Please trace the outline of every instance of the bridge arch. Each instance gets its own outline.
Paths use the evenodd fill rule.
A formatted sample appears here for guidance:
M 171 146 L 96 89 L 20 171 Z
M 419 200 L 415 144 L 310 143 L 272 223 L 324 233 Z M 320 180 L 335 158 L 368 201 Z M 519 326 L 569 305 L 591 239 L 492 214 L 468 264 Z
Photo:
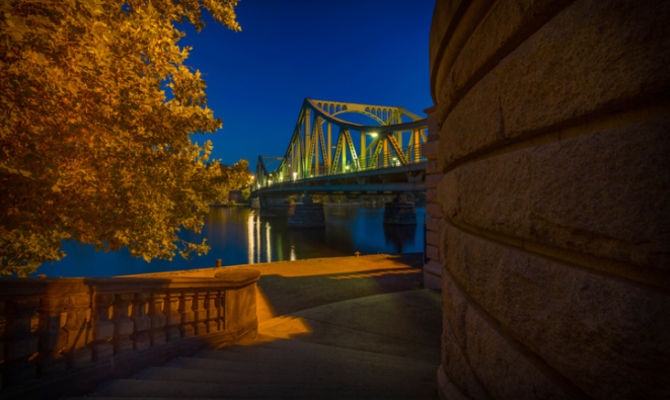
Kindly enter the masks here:
M 284 184 L 294 181 L 327 175 L 356 173 L 375 169 L 401 167 L 423 161 L 422 146 L 427 138 L 427 120 L 400 107 L 373 105 L 317 100 L 306 98 L 303 102 L 296 124 L 287 149 L 278 168 L 268 172 L 266 163 L 258 162 L 256 188 L 269 185 Z M 367 125 L 355 123 L 343 119 L 343 115 L 349 113 L 364 115 L 378 124 Z M 403 116 L 412 121 L 402 123 Z

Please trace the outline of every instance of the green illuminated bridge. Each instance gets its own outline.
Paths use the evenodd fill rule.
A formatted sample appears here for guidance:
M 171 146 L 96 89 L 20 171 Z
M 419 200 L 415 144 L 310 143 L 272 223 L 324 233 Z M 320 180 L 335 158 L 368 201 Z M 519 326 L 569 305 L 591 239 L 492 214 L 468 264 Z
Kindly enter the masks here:
M 287 149 L 283 157 L 259 157 L 256 172 L 256 180 L 252 188 L 254 195 L 318 192 L 388 192 L 423 191 L 425 164 L 422 151 L 427 135 L 427 120 L 400 107 L 382 106 L 317 100 L 306 98 L 303 103 Z M 366 125 L 346 121 L 341 114 L 363 114 L 375 123 Z M 336 145 L 332 145 L 334 138 Z

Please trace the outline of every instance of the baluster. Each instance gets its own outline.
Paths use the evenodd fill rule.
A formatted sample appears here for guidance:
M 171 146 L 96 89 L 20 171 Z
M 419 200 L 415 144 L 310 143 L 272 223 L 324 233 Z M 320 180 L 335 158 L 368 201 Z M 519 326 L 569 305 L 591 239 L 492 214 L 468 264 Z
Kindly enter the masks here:
M 134 297 L 134 293 L 123 293 L 115 295 L 114 310 L 114 320 L 115 324 L 114 341 L 114 354 L 118 354 L 133 349 L 133 342 L 131 336 L 134 331 L 134 324 L 131 318 L 132 304 Z
M 134 349 L 137 350 L 143 350 L 151 346 L 151 340 L 149 330 L 151 326 L 151 318 L 148 316 L 150 293 L 138 293 L 135 298 L 135 304 L 133 308 L 134 334 L 133 333 Z
M 207 312 L 206 305 L 207 291 L 197 291 L 194 297 L 195 321 L 196 334 L 201 335 L 207 333 Z
M 6 310 L 5 301 L 0 301 L 0 391 L 4 386 L 3 381 L 5 361 L 5 336 L 7 324 Z
M 67 357 L 71 366 L 76 367 L 80 367 L 90 362 L 93 357 L 91 348 L 87 345 L 91 342 L 91 335 L 90 322 L 91 318 L 90 297 L 88 293 L 71 294 L 65 298 L 66 320 L 63 328 L 67 333 Z
M 180 310 L 180 304 L 181 294 L 177 292 L 169 292 L 167 299 L 167 308 L 168 306 L 167 315 L 168 317 L 167 322 L 168 326 L 167 333 L 167 341 L 177 339 L 181 337 L 181 328 L 182 320 Z
M 219 330 L 222 331 L 226 329 L 226 324 L 225 301 L 225 295 L 226 291 L 225 290 L 219 290 L 217 295 L 216 306 L 218 316 L 218 320 Z
M 206 306 L 207 310 L 207 332 L 214 332 L 219 330 L 218 317 L 218 311 L 216 307 L 218 291 L 208 291 L 207 294 Z
M 180 312 L 182 317 L 182 335 L 186 337 L 195 335 L 195 323 L 194 302 L 195 292 L 183 292 L 181 302 L 180 308 Z
M 35 363 L 31 361 L 38 353 L 38 337 L 37 333 L 39 326 L 39 317 L 38 310 L 40 302 L 38 298 L 21 298 L 6 301 L 7 325 L 5 335 L 5 352 L 6 364 L 3 373 L 3 380 L 5 384 L 18 382 L 36 376 L 36 367 Z
M 62 296 L 47 296 L 41 299 L 40 308 L 40 324 L 39 347 L 40 359 L 39 363 L 40 367 L 40 374 L 50 374 L 62 371 L 67 368 L 67 361 L 65 355 L 67 348 L 67 337 L 68 333 L 65 329 L 65 325 L 67 318 L 67 311 Z
M 112 319 L 113 313 L 114 294 L 108 293 L 94 293 L 94 300 L 93 335 L 93 355 L 95 360 L 101 360 L 113 356 L 114 352 L 113 343 L 114 331 L 115 327 Z
M 154 346 L 164 344 L 166 341 L 167 312 L 168 308 L 166 307 L 167 295 L 163 293 L 153 293 L 151 299 L 151 345 Z

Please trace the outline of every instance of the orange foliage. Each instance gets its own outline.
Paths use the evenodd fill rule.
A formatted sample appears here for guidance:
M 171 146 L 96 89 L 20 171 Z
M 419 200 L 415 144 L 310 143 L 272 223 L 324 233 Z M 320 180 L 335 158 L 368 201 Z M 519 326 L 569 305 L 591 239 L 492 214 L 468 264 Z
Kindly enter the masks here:
M 146 258 L 172 258 L 177 252 L 206 251 L 207 245 L 180 242 L 176 235 L 180 227 L 199 232 L 211 201 L 216 202 L 222 186 L 219 163 L 207 163 L 211 148 L 209 141 L 201 147 L 191 141 L 187 134 L 213 132 L 222 124 L 207 107 L 204 82 L 199 73 L 182 65 L 190 50 L 176 45 L 183 34 L 175 28 L 175 22 L 188 21 L 200 29 L 202 8 L 209 10 L 215 19 L 233 30 L 239 30 L 234 11 L 237 0 L 136 0 L 124 2 L 113 0 L 8 0 L 0 2 L 0 197 L 0 274 L 16 274 L 23 276 L 35 270 L 43 261 L 62 259 L 61 242 L 64 238 L 95 244 L 99 249 L 114 250 L 127 246 L 133 255 Z

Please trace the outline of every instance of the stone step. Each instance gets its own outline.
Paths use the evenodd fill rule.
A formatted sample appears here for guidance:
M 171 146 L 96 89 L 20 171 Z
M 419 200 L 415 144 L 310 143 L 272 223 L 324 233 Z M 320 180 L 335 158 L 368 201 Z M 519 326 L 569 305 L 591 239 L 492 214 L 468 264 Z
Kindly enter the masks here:
M 375 382 L 365 387 L 349 387 L 332 384 L 323 384 L 313 385 L 307 380 L 274 385 L 258 384 L 235 384 L 175 381 L 165 380 L 150 380 L 121 379 L 115 380 L 100 388 L 92 397 L 133 397 L 154 398 L 158 397 L 171 398 L 265 398 L 269 399 L 288 398 L 330 398 L 334 399 L 409 398 L 433 398 L 435 390 L 426 390 L 426 386 L 420 387 L 414 386 L 411 391 L 407 385 L 402 385 L 404 389 L 398 385 L 381 386 Z
M 132 377 L 133 379 L 146 380 L 168 380 L 194 382 L 231 383 L 263 382 L 269 384 L 289 381 L 294 379 L 296 371 L 290 371 L 280 370 L 262 374 L 258 373 L 260 371 L 236 370 L 220 370 L 198 369 L 171 367 L 161 367 L 146 368 Z
M 303 362 L 324 363 L 339 363 L 378 364 L 389 367 L 398 365 L 405 369 L 414 368 L 422 369 L 427 368 L 435 369 L 436 366 L 425 361 L 399 356 L 315 343 L 294 340 L 292 341 L 270 342 L 259 348 L 249 347 L 242 349 L 235 349 L 223 348 L 219 350 L 203 350 L 190 357 L 222 360 L 237 361 L 243 363 L 253 363 L 259 361 L 266 363 L 272 361 L 284 361 L 299 360 Z
M 208 358 L 182 357 L 165 364 L 167 368 L 187 369 L 199 371 L 214 371 L 219 374 L 222 379 L 228 376 L 239 381 L 243 380 L 245 376 L 273 380 L 277 377 L 282 377 L 289 380 L 296 376 L 307 377 L 318 379 L 325 377 L 332 379 L 343 377 L 353 382 L 361 380 L 374 379 L 379 376 L 384 376 L 389 379 L 413 380 L 417 381 L 424 380 L 433 381 L 436 366 L 424 363 L 417 363 L 410 360 L 403 364 L 394 359 L 387 362 L 380 360 L 372 362 L 368 360 L 354 361 L 341 360 L 331 361 L 315 361 L 298 358 L 287 360 L 278 359 L 272 360 L 233 361 Z

